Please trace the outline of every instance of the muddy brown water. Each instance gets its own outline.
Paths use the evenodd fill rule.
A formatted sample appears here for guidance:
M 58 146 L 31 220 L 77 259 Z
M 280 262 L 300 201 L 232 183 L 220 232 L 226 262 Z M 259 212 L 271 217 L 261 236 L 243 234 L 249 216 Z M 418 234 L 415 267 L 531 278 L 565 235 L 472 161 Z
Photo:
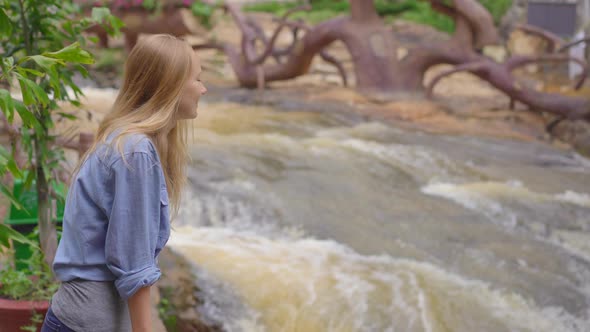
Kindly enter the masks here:
M 169 245 L 192 260 L 205 304 L 200 309 L 208 321 L 218 323 L 230 331 L 590 331 L 590 161 L 572 151 L 560 150 L 537 143 L 427 134 L 402 130 L 388 125 L 317 108 L 255 106 L 224 101 L 211 103 L 202 102 L 191 146 L 190 186 Z

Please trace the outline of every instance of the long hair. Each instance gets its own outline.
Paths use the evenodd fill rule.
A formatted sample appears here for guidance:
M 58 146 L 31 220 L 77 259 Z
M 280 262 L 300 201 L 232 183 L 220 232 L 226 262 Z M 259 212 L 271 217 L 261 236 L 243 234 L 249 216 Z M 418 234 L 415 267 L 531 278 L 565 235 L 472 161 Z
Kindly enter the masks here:
M 115 131 L 119 133 L 111 142 L 123 155 L 123 141 L 126 135 L 139 133 L 144 134 L 152 140 L 159 154 L 171 204 L 173 218 L 178 213 L 182 190 L 186 182 L 185 167 L 188 160 L 187 145 L 187 134 L 188 126 L 185 121 L 177 121 L 175 115 L 177 111 L 184 83 L 189 79 L 192 66 L 192 49 L 188 43 L 170 35 L 159 34 L 147 37 L 139 41 L 130 53 L 126 61 L 123 84 L 111 110 L 105 117 L 99 126 L 96 141 L 81 160 L 77 170 L 90 153 L 95 151 L 98 145 L 105 142 L 108 136 Z

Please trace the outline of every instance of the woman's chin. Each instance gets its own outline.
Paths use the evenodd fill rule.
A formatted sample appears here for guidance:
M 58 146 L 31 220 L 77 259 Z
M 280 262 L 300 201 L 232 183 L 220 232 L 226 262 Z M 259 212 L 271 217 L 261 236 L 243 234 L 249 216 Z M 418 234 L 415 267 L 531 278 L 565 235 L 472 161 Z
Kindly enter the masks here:
M 195 106 L 195 109 L 190 112 L 186 111 L 179 114 L 179 120 L 191 120 L 197 118 L 198 114 L 197 108 Z

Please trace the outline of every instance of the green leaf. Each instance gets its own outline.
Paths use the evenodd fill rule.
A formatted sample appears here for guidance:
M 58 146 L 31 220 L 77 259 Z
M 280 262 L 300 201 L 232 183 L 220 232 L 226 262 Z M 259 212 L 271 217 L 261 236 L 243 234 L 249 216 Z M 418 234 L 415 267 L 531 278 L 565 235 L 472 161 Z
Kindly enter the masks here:
M 2 244 L 7 243 L 7 240 L 10 239 L 14 241 L 29 245 L 35 248 L 39 248 L 39 245 L 34 241 L 30 240 L 22 234 L 13 229 L 9 226 L 5 224 L 0 224 L 0 241 Z
M 10 19 L 5 12 L 4 9 L 0 8 L 0 37 L 10 37 L 12 32 L 12 23 Z
M 5 248 L 9 248 L 10 246 L 8 235 L 0 229 L 0 248 L 4 247 Z M 7 227 L 4 224 L 0 225 L 0 226 L 4 226 Z
M 103 21 L 111 15 L 109 8 L 103 7 L 96 7 L 92 8 L 91 16 L 93 20 L 97 23 L 103 23 Z
M 66 202 L 65 201 L 67 194 L 67 190 L 64 183 L 53 180 L 51 183 L 53 190 L 57 197 L 56 198 L 62 202 Z
M 1 59 L 0 64 L 0 68 L 2 69 L 2 73 L 0 76 L 3 76 L 4 78 L 8 78 L 10 74 L 13 69 L 14 61 L 14 59 L 11 55 L 10 57 L 6 57 Z
M 67 22 L 63 22 L 62 27 L 63 30 L 67 32 L 71 35 L 74 35 L 73 22 L 71 21 L 65 21 Z
M 32 92 L 28 87 L 25 81 L 23 81 L 27 79 L 20 76 L 18 78 L 22 96 L 23 97 L 23 101 L 25 105 L 30 105 L 35 103 L 35 101 L 34 96 Z
M 0 146 L 0 166 L 6 167 L 5 166 L 5 165 L 11 157 L 11 156 L 10 152 L 6 150 L 3 146 Z
M 151 10 L 155 9 L 157 4 L 155 0 L 144 0 L 142 4 L 142 6 L 146 9 Z
M 48 96 L 46 92 L 38 85 L 34 82 L 21 75 L 17 75 L 17 78 L 20 84 L 21 88 L 22 95 L 26 105 L 31 105 L 36 101 L 40 102 L 43 106 L 47 106 L 50 101 Z
M 32 81 L 28 81 L 30 82 L 29 84 L 38 100 L 40 101 L 43 106 L 47 106 L 48 105 L 50 101 L 48 96 L 46 92 L 38 85 Z
M 65 118 L 70 120 L 74 120 L 78 118 L 74 115 L 63 112 L 58 112 L 57 114 Z M 71 100 L 70 102 L 72 102 Z
M 88 70 L 83 66 L 79 64 L 75 64 L 74 66 L 78 71 L 84 78 L 88 78 L 89 76 Z
M 61 99 L 61 93 L 62 87 L 59 73 L 56 67 L 52 67 L 47 71 L 49 78 L 50 85 L 53 89 L 55 94 L 55 98 L 60 99 Z
M 21 132 L 21 143 L 24 148 L 25 146 L 25 149 L 24 149 L 27 154 L 28 160 L 32 160 L 33 156 L 33 151 L 31 150 L 34 150 L 32 137 L 33 133 L 31 131 L 25 130 Z M 34 180 L 35 173 L 34 171 L 30 171 L 28 175 L 30 177 L 32 175 Z M 25 188 L 29 188 L 31 186 L 27 186 L 27 182 L 26 182 L 25 183 Z M 16 105 L 17 110 L 19 106 L 20 105 Z M 24 104 L 21 103 L 25 109 Z M 27 181 L 28 181 L 29 178 L 27 178 Z
M 23 174 L 16 163 L 17 162 L 13 159 L 9 159 L 6 165 L 6 166 L 11 173 L 15 176 L 15 178 L 19 179 L 23 178 Z
M 32 171 L 29 171 L 25 180 L 24 185 L 23 185 L 25 189 L 27 189 L 31 188 L 32 185 L 34 180 L 35 180 L 36 173 Z
M 125 25 L 120 19 L 115 16 L 111 15 L 111 13 L 109 9 L 105 7 L 94 7 L 91 14 L 92 20 L 96 23 L 101 24 L 107 31 L 111 35 L 119 35 L 120 31 L 119 30 Z
M 209 17 L 212 13 L 212 7 L 207 4 L 199 2 L 195 2 L 191 7 L 191 9 L 194 15 L 204 17 Z
M 63 80 L 65 84 L 67 84 L 72 90 L 73 91 L 76 98 L 79 98 L 79 96 L 83 96 L 84 95 L 82 91 L 72 80 L 71 77 L 62 77 Z
M 20 203 L 18 199 L 12 194 L 11 190 L 4 185 L 2 184 L 0 184 L 0 192 L 2 192 L 10 201 L 16 208 L 20 210 L 24 208 Z
M 43 53 L 43 55 L 51 58 L 58 59 L 68 62 L 76 63 L 91 64 L 95 62 L 91 54 L 81 48 L 79 43 L 76 42 L 56 52 L 47 52 Z
M 69 102 L 74 106 L 78 107 L 82 106 L 81 105 L 80 101 L 76 100 L 70 100 Z
M 64 65 L 65 64 L 62 60 L 53 58 L 47 57 L 43 55 L 36 55 L 28 57 L 37 63 L 37 64 L 43 68 L 48 71 L 52 69 L 56 64 Z
M 14 64 L 14 59 L 11 55 L 10 57 L 3 58 L 2 60 L 4 65 L 8 67 L 12 67 Z
M 40 124 L 34 114 L 23 104 L 19 102 L 15 102 L 15 108 L 17 111 L 23 122 L 23 125 L 28 128 L 36 128 L 37 130 L 41 130 L 41 128 Z
M 7 119 L 10 119 L 14 108 L 14 103 L 12 97 L 9 92 L 5 89 L 0 89 L 0 111 L 6 115 Z
M 117 17 L 113 15 L 112 15 L 110 16 L 109 17 L 109 23 L 112 28 L 109 32 L 110 35 L 118 36 L 120 33 L 120 29 L 124 27 L 126 25 L 125 24 L 122 20 Z
M 35 76 L 40 77 L 44 76 L 46 74 L 39 71 L 33 69 L 21 67 L 18 67 L 17 70 L 21 75 L 25 75 L 28 73 L 29 73 Z

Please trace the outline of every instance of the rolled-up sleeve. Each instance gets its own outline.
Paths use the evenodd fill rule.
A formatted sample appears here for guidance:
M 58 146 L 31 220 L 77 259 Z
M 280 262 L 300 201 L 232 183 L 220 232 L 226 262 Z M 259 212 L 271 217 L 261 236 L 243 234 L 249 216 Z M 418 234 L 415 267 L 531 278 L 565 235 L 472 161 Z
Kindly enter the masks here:
M 161 273 L 156 261 L 155 256 L 160 220 L 160 193 L 162 182 L 160 165 L 147 153 L 136 152 L 126 155 L 125 161 L 120 159 L 111 165 L 111 170 L 114 181 L 113 201 L 109 219 L 105 243 L 105 255 L 107 266 L 116 277 L 115 286 L 122 298 L 126 300 L 143 287 L 154 284 L 160 277 Z

